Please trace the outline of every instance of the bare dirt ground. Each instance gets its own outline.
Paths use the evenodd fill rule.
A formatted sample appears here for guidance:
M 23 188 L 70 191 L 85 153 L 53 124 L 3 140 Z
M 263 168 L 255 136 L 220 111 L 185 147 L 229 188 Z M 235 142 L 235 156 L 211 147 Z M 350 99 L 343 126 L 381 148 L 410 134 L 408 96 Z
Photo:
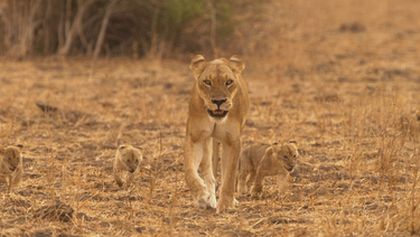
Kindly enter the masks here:
M 170 61 L 152 62 L 124 59 L 92 61 L 84 60 L 37 59 L 20 62 L 0 59 L 0 145 L 22 144 L 25 167 L 24 181 L 11 193 L 6 195 L 6 187 L 0 184 L 0 236 L 131 236 L 135 235 L 156 236 L 420 236 L 419 184 L 420 94 L 420 2 L 412 0 L 379 2 L 354 0 L 350 1 L 314 1 L 312 6 L 302 1 L 279 1 L 280 8 L 272 24 L 278 26 L 279 36 L 272 39 L 272 54 L 259 60 L 251 55 L 245 58 L 248 68 L 244 76 L 250 85 L 251 111 L 243 136 L 243 143 L 297 140 L 301 155 L 299 173 L 286 188 L 283 180 L 267 178 L 263 197 L 239 196 L 239 207 L 219 215 L 213 210 L 200 210 L 195 207 L 183 179 L 182 150 L 189 93 L 193 80 L 187 69 L 187 63 Z M 133 187 L 127 190 L 118 189 L 111 176 L 113 156 L 118 143 L 129 143 L 145 149 L 145 165 L 151 165 L 150 171 L 142 170 Z M 57 108 L 50 111 L 42 111 L 37 105 L 38 101 Z

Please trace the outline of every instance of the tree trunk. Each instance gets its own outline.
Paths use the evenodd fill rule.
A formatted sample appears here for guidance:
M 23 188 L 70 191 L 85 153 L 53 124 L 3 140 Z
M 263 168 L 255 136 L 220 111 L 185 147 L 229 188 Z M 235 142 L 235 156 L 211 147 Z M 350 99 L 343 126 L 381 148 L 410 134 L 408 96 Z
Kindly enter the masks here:
M 85 12 L 94 1 L 95 0 L 88 0 L 86 1 L 79 1 L 78 9 L 76 15 L 70 28 L 69 34 L 66 37 L 64 45 L 59 49 L 58 54 L 64 56 L 68 54 L 70 50 L 75 37 L 80 31 L 79 27 L 82 25 L 83 16 Z
M 216 38 L 216 25 L 217 21 L 216 14 L 216 8 L 215 8 L 213 0 L 208 0 L 207 2 L 208 4 L 210 16 L 210 44 L 212 48 L 213 57 L 216 58 L 218 57 Z
M 108 25 L 109 19 L 111 16 L 113 12 L 114 5 L 116 4 L 118 0 L 112 0 L 107 7 L 101 24 L 100 32 L 99 32 L 95 47 L 93 57 L 96 58 L 98 57 L 101 51 L 102 45 L 103 44 L 106 33 L 106 30 Z

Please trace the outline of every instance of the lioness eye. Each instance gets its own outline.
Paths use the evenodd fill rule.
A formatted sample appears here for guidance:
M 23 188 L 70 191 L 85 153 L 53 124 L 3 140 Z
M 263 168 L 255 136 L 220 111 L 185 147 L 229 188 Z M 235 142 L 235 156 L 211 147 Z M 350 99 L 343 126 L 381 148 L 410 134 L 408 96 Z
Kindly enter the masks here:
M 233 80 L 230 79 L 226 81 L 226 86 L 229 86 L 233 84 Z
M 202 82 L 208 86 L 211 86 L 211 81 L 209 80 L 205 80 Z

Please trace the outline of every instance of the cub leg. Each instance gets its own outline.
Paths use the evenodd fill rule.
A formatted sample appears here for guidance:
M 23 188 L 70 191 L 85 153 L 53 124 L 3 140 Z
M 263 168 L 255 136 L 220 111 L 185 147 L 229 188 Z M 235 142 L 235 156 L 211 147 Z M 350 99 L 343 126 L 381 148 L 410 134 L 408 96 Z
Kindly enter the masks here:
M 241 194 L 248 192 L 247 182 L 247 178 L 248 178 L 251 172 L 250 171 L 250 167 L 249 160 L 243 157 L 241 157 L 239 163 L 239 171 L 238 180 L 238 192 Z
M 132 173 L 128 172 L 125 184 L 126 187 L 128 188 L 131 184 L 132 183 L 136 172 Z
M 20 183 L 23 173 L 21 168 L 20 167 L 17 171 L 16 169 L 16 173 L 11 176 L 9 182 L 10 183 L 9 186 L 9 192 L 13 186 L 14 187 L 15 187 Z
M 249 175 L 246 180 L 246 188 L 247 192 L 250 192 L 253 184 L 255 182 L 256 172 L 254 169 L 250 169 L 249 174 Z
M 123 182 L 120 175 L 121 175 L 121 174 L 118 169 L 114 167 L 113 172 L 114 179 L 119 187 L 122 187 L 123 186 Z
M 261 171 L 260 167 L 259 167 L 256 172 L 255 178 L 253 184 L 252 191 L 250 191 L 254 194 L 260 194 L 262 191 L 263 186 L 262 185 L 264 177 L 265 177 L 262 170 Z

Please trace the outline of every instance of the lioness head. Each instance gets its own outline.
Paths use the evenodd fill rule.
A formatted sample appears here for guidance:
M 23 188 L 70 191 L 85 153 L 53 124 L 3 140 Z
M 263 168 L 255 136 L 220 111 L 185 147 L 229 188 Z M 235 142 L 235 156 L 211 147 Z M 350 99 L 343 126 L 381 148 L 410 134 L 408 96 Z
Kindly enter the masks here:
M 21 159 L 21 155 L 20 151 L 17 147 L 11 146 L 10 146 L 3 150 L 4 155 L 4 159 L 5 163 L 8 167 L 11 172 L 12 170 L 12 172 L 16 170 L 19 164 Z
M 273 156 L 277 159 L 282 161 L 285 169 L 290 172 L 293 170 L 296 165 L 297 161 L 297 157 L 299 156 L 298 150 L 295 142 L 288 142 L 279 146 L 277 143 L 273 144 L 272 148 L 273 152 Z
M 235 56 L 233 56 L 228 60 L 224 58 L 217 59 L 208 62 L 202 55 L 197 55 L 192 60 L 190 66 L 192 73 L 196 80 L 196 84 L 199 96 L 203 99 L 207 112 L 213 119 L 222 119 L 226 117 L 233 106 L 233 99 L 238 90 L 240 75 L 245 67 L 243 63 Z
M 117 151 L 119 154 L 123 163 L 126 167 L 126 168 L 130 173 L 134 173 L 142 160 L 142 156 L 140 151 L 130 145 L 120 145 Z

